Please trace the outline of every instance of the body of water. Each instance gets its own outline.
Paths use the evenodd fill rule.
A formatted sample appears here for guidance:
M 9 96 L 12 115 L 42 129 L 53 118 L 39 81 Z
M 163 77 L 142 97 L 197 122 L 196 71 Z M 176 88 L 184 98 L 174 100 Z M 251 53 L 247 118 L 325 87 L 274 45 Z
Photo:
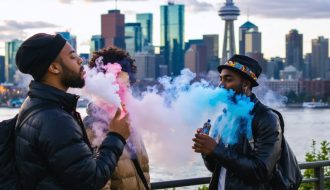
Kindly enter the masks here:
M 291 147 L 295 153 L 297 157 L 299 162 L 304 162 L 304 157 L 306 152 L 311 150 L 310 148 L 313 138 L 318 144 L 324 140 L 330 141 L 330 109 L 279 109 L 283 116 L 285 121 L 285 136 Z M 200 155 L 196 154 L 194 158 L 191 159 L 194 160 L 181 168 L 162 168 L 157 166 L 157 163 L 150 163 L 151 180 L 154 181 L 174 180 L 186 178 L 201 177 L 210 176 L 210 174 L 205 168 L 202 162 Z M 14 116 L 18 111 L 18 109 L 4 108 L 0 108 L 0 120 L 8 119 Z M 78 110 L 84 118 L 86 113 L 84 108 L 79 108 Z M 151 161 L 152 159 L 152 155 L 149 155 Z M 147 142 L 144 143 L 148 146 Z

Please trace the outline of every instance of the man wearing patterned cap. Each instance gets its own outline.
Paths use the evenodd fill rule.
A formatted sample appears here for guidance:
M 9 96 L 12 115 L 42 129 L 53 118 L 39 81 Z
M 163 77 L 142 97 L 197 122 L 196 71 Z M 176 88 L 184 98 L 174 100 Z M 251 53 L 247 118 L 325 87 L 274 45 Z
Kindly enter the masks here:
M 281 154 L 281 142 L 282 136 L 279 118 L 273 111 L 261 103 L 252 92 L 252 88 L 258 86 L 257 80 L 262 70 L 258 62 L 249 57 L 241 55 L 234 55 L 224 64 L 219 66 L 218 70 L 220 74 L 220 86 L 225 88 L 234 90 L 236 94 L 243 94 L 249 97 L 255 104 L 252 112 L 253 116 L 252 125 L 253 136 L 254 142 L 244 137 L 240 138 L 237 144 L 231 145 L 226 145 L 221 141 L 217 142 L 206 134 L 202 134 L 199 129 L 194 140 L 193 148 L 196 152 L 201 153 L 206 166 L 213 174 L 210 184 L 209 190 L 236 190 L 240 189 L 249 190 L 270 190 L 275 188 L 271 181 L 272 175 L 276 164 Z
M 75 95 L 67 93 L 68 87 L 73 87 L 80 88 L 84 86 L 84 73 L 82 65 L 82 60 L 76 53 L 68 42 L 60 35 L 52 35 L 40 33 L 27 39 L 19 48 L 16 57 L 16 63 L 19 70 L 24 73 L 32 75 L 35 80 L 30 83 L 28 95 L 21 108 L 16 126 L 16 135 L 15 152 L 19 181 L 23 190 L 33 190 L 37 189 L 44 190 L 61 190 L 68 189 L 91 190 L 101 189 L 111 177 L 128 138 L 130 134 L 129 125 L 126 117 L 120 119 L 120 109 L 109 125 L 109 132 L 98 150 L 98 154 L 94 154 L 87 137 L 86 132 L 79 114 L 76 110 L 77 101 L 79 97 Z

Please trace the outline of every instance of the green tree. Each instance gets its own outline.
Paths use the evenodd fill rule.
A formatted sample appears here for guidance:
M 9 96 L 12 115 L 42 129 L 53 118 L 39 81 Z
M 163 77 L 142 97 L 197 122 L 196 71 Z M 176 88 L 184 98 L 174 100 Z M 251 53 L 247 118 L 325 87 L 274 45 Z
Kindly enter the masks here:
M 316 151 L 316 142 L 314 139 L 312 142 L 311 148 L 312 150 L 311 151 L 306 153 L 305 156 L 305 161 L 307 162 L 320 161 L 325 160 L 329 160 L 330 158 L 330 142 L 324 141 L 323 140 L 320 144 L 320 150 L 318 151 Z M 299 189 L 302 190 L 313 190 L 314 188 L 314 184 L 312 183 L 305 183 L 301 185 Z M 314 176 L 314 170 L 312 169 L 308 169 L 304 171 L 304 178 L 313 178 Z M 325 167 L 324 170 L 324 175 L 329 176 L 330 174 L 330 167 Z M 330 189 L 330 181 L 326 179 L 325 184 L 325 189 Z
M 198 190 L 208 190 L 208 187 L 206 185 L 202 185 L 204 186 L 198 188 Z

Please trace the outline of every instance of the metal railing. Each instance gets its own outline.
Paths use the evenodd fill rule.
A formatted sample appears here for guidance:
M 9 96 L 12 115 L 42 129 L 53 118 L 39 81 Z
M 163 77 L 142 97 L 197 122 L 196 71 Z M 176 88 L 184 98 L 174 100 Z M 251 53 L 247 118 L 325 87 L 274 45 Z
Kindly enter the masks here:
M 303 179 L 302 183 L 314 183 L 315 189 L 316 190 L 323 190 L 324 188 L 324 181 L 326 180 L 330 180 L 330 176 L 325 176 L 324 173 L 324 167 L 330 166 L 330 160 L 326 160 L 328 161 L 322 161 L 299 163 L 300 169 L 314 169 L 314 177 L 312 178 Z M 169 188 L 184 187 L 188 186 L 199 185 L 208 184 L 210 181 L 210 177 L 201 177 L 203 178 L 198 178 L 186 179 L 169 181 L 155 182 L 151 183 L 151 189 L 162 189 Z

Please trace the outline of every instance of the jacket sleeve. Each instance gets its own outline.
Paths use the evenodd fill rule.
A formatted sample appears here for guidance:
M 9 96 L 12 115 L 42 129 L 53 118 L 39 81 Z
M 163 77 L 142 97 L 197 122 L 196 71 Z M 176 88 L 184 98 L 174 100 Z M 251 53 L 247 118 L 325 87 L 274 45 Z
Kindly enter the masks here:
M 50 169 L 52 174 L 62 185 L 75 189 L 88 190 L 101 189 L 107 182 L 110 178 L 117 164 L 119 158 L 122 153 L 125 143 L 123 137 L 115 133 L 108 133 L 101 146 L 100 146 L 98 154 L 94 156 L 88 145 L 84 142 L 82 132 L 80 127 L 74 119 L 69 114 L 62 114 L 59 116 L 50 117 L 47 122 L 44 124 L 39 136 L 39 144 Z
M 204 164 L 206 167 L 210 172 L 214 172 L 216 167 L 217 160 L 212 156 L 208 156 L 203 154 L 201 154 L 204 161 Z
M 262 114 L 259 119 L 256 123 L 256 130 L 254 134 L 255 147 L 253 153 L 249 155 L 244 155 L 230 148 L 226 148 L 224 144 L 221 142 L 218 144 L 212 153 L 211 156 L 219 162 L 226 168 L 232 171 L 235 175 L 249 181 L 260 182 L 264 182 L 270 179 L 275 165 L 280 156 L 281 148 L 281 144 L 282 136 L 280 124 L 278 117 L 273 112 L 269 111 Z

